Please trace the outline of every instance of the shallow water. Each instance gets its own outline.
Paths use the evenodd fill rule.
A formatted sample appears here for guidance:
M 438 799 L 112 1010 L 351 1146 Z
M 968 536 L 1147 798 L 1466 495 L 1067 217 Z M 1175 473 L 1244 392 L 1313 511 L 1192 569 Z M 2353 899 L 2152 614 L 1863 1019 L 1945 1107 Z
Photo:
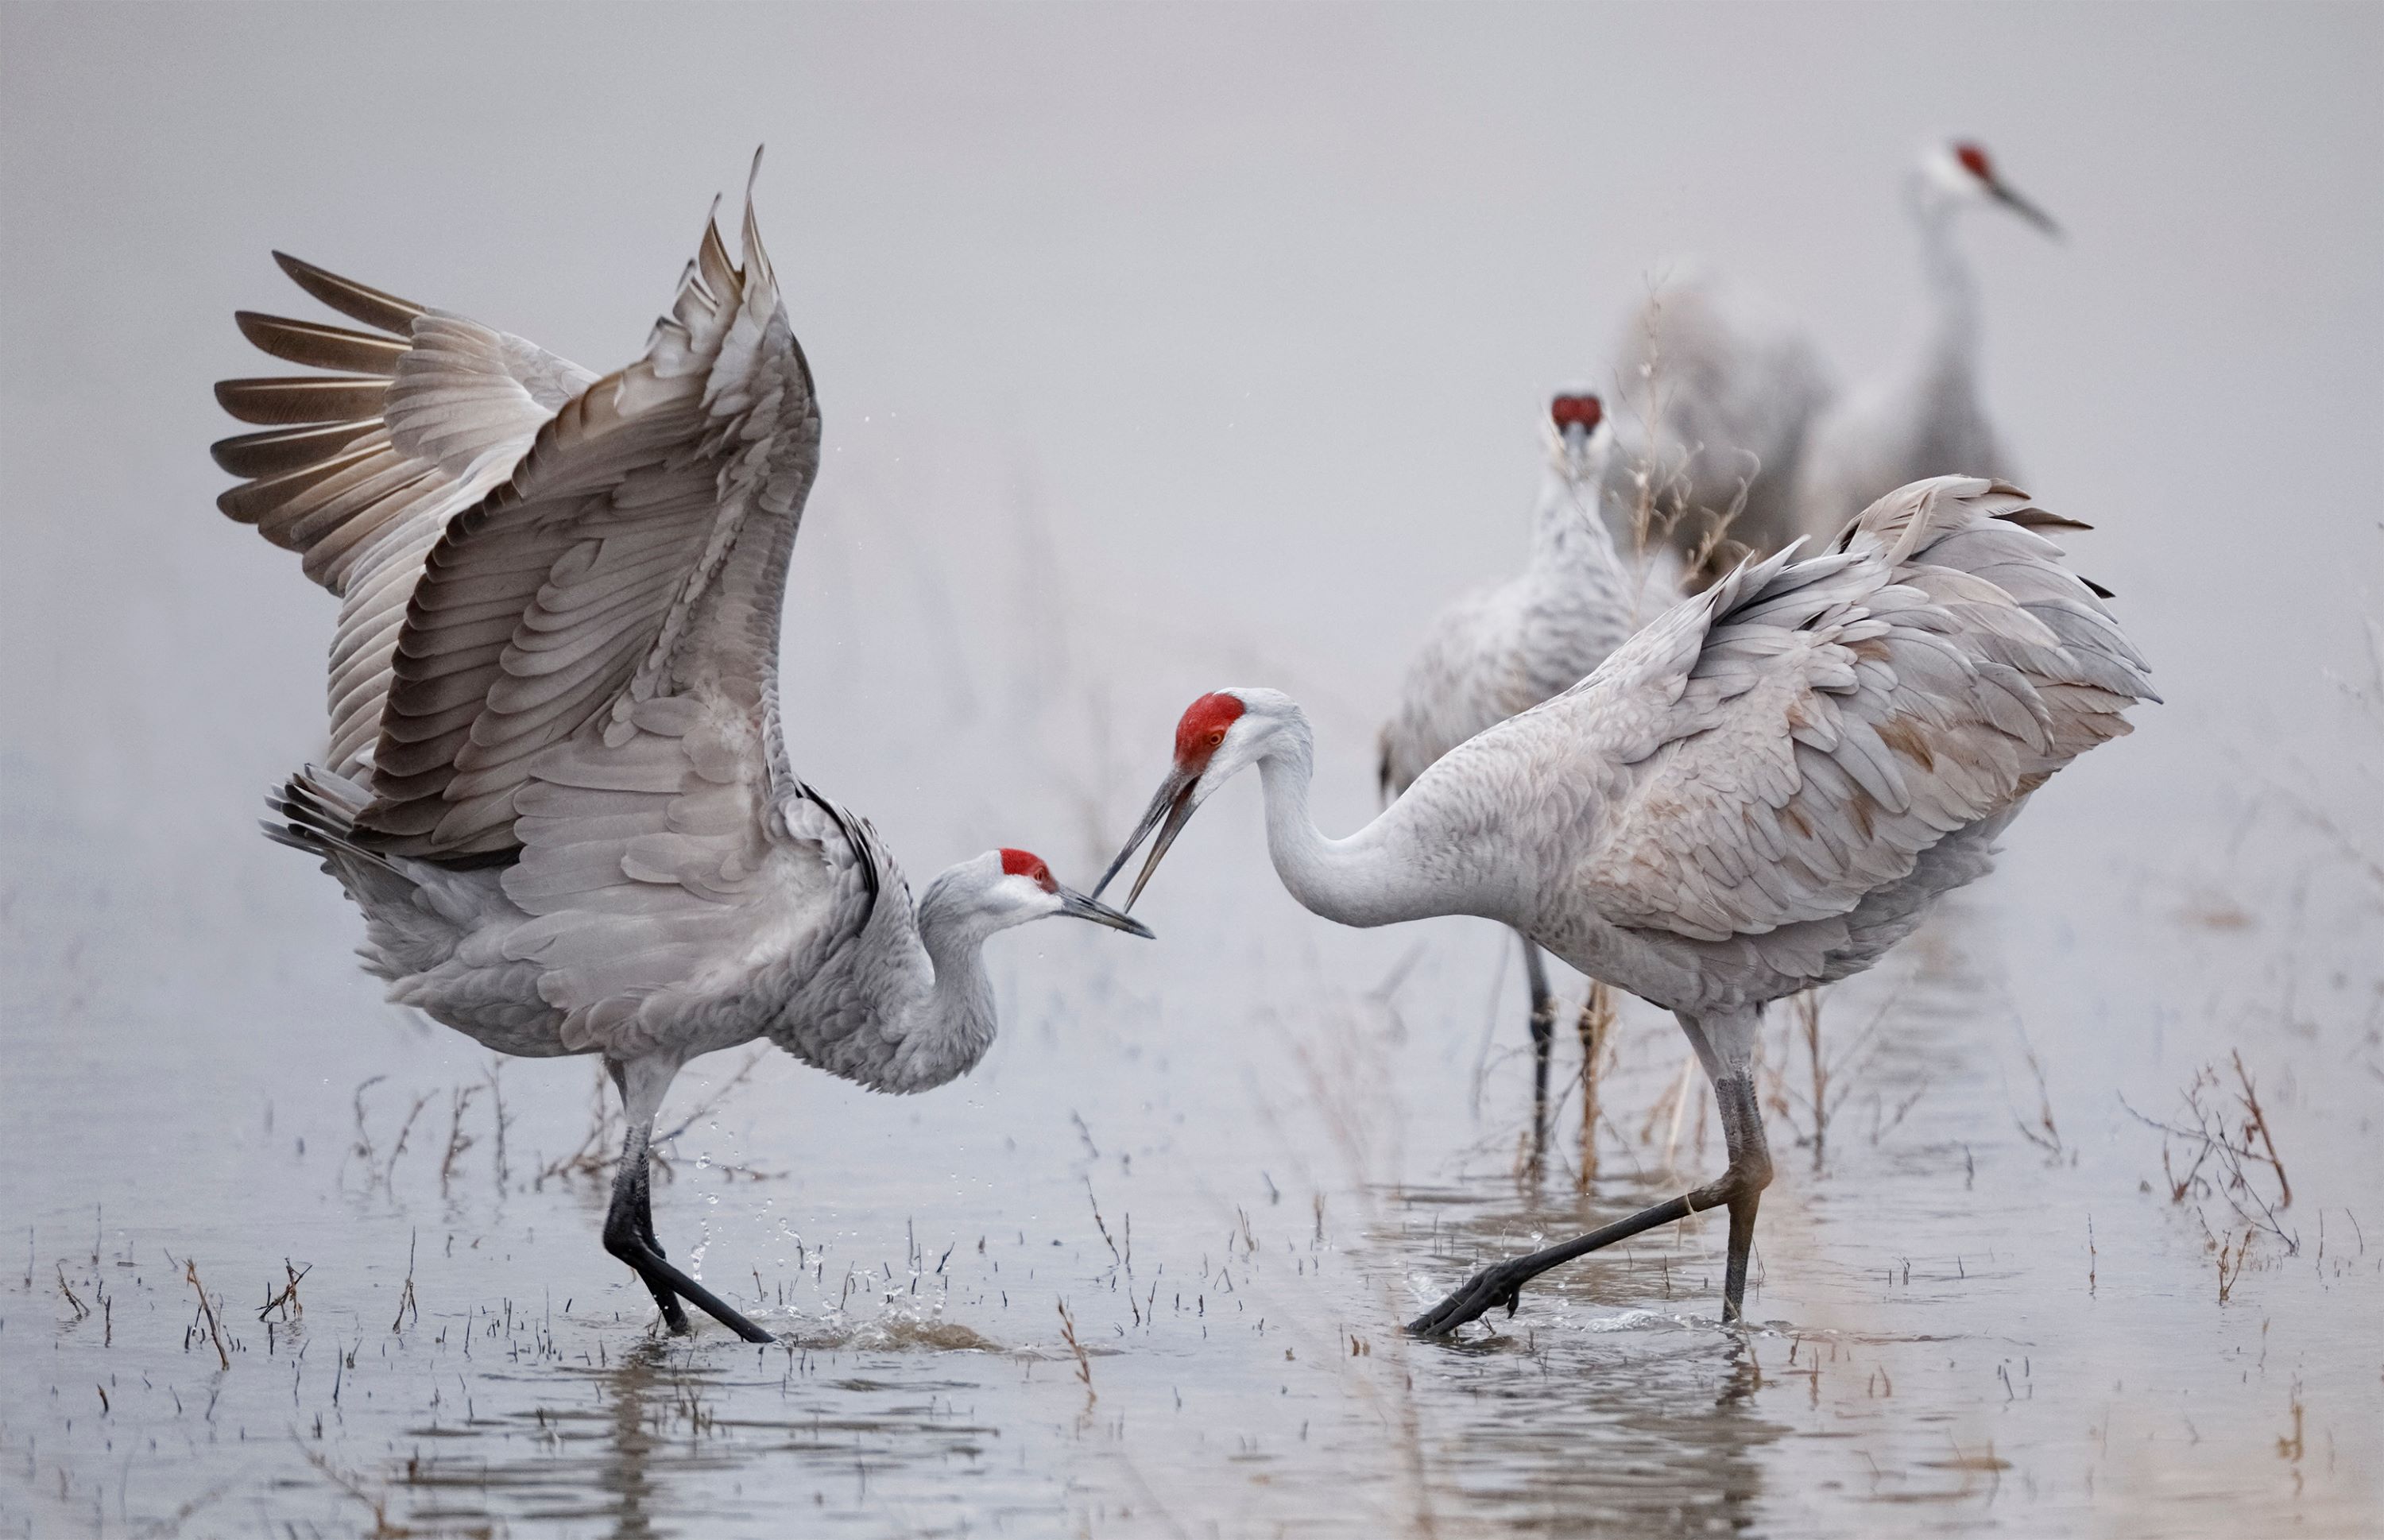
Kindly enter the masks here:
M 583 1063 L 490 1065 L 448 1034 L 404 1025 L 329 968 L 312 971 L 322 1005 L 205 1033 L 168 1031 L 178 987 L 143 975 L 148 938 L 183 924 L 131 895 L 8 914 L 26 1007 L 83 1029 L 11 1038 L 11 1128 L 51 1160 L 17 1163 L 9 1209 L 25 1253 L 0 1297 L 10 1524 L 19 1534 L 322 1532 L 579 1535 L 851 1534 L 2127 1534 L 2357 1533 L 2377 1520 L 2384 1248 L 2358 1180 L 2374 1137 L 2376 967 L 2341 925 L 2335 975 L 2254 1057 L 2294 1189 L 2282 1242 L 2260 1236 L 2223 1305 L 2203 1225 L 2241 1236 L 2222 1197 L 2167 1202 L 2160 1136 L 2127 1116 L 2106 1085 L 2166 1117 L 2192 1067 L 2227 1047 L 2175 1007 L 2199 991 L 2219 1023 L 2254 1007 L 2270 938 L 2124 904 L 2067 941 L 2029 898 L 2099 886 L 2063 866 L 2059 820 L 1875 975 L 1827 998 L 1821 1025 L 1832 1113 L 1820 1156 L 1809 1145 L 1810 1061 L 1780 1022 L 1769 1044 L 1779 1178 L 1764 1205 L 1747 1332 L 1718 1324 L 1719 1220 L 1692 1222 L 1553 1273 L 1459 1345 L 1405 1342 L 1396 1326 L 1481 1261 L 1548 1242 L 1666 1195 L 1720 1161 L 1699 1080 L 1677 1122 L 1660 1104 L 1681 1077 L 1677 1033 L 1628 1007 L 1603 1087 L 1600 1177 L 1576 1193 L 1577 1104 L 1558 1109 L 1559 1158 L 1537 1182 L 1516 1174 L 1525 1082 L 1510 956 L 1490 928 L 1460 923 L 1372 937 L 1236 920 L 1274 901 L 1238 863 L 1181 857 L 1149 907 L 1167 943 L 1134 949 L 1107 934 L 1027 932 L 999 963 L 1009 1027 L 985 1071 L 911 1101 L 865 1096 L 770 1056 L 676 1141 L 656 1211 L 664 1242 L 788 1344 L 657 1338 L 643 1294 L 596 1246 L 601 1184 L 541 1172 L 584 1143 L 593 1076 Z M 2165 1005 L 2097 987 L 2115 948 L 2168 974 Z M 690 1070 L 664 1120 L 696 1109 L 742 1062 L 730 1053 Z M 143 1074 L 123 1074 L 109 1035 L 132 1025 L 155 1048 Z M 185 1267 L 204 1280 L 230 1362 L 220 1368 Z M 291 1261 L 304 1311 L 260 1310 Z M 1208 839 L 1255 838 L 1242 805 Z M 2306 977 L 2326 926 L 2293 938 Z

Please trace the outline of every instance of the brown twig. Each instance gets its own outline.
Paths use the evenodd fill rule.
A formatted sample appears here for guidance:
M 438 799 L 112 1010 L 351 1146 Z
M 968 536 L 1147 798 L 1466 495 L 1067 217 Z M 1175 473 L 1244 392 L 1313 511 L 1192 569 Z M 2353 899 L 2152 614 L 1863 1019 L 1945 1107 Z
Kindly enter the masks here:
M 298 1294 L 299 1283 L 311 1272 L 312 1264 L 305 1270 L 297 1269 L 285 1258 L 286 1284 L 279 1292 L 272 1295 L 257 1312 L 260 1321 L 277 1309 L 283 1309 L 285 1321 L 297 1317 L 303 1317 L 304 1308 Z
M 1600 1093 L 1617 1016 L 1611 992 L 1604 983 L 1593 980 L 1576 1023 L 1583 1053 L 1580 1085 L 1582 1101 L 1579 1164 L 1576 1173 L 1576 1191 L 1588 1192 L 1598 1174 L 1596 1127 L 1600 1112 Z
M 208 1328 L 209 1338 L 218 1354 L 220 1368 L 229 1371 L 229 1359 L 222 1341 L 215 1310 L 196 1272 L 194 1261 L 186 1258 L 186 1280 L 197 1293 L 201 1309 Z
M 2233 1285 L 2240 1278 L 2254 1232 L 2247 1228 L 2237 1245 L 2230 1263 L 2227 1240 L 2221 1237 L 2216 1252 L 2217 1300 L 2223 1305 L 2229 1302 Z
M 451 1128 L 440 1168 L 440 1182 L 442 1198 L 448 1194 L 457 1166 L 462 1157 L 477 1141 L 463 1131 L 463 1118 L 482 1087 L 476 1084 L 451 1089 Z
M 1062 1324 L 1063 1339 L 1075 1360 L 1077 1376 L 1086 1390 L 1088 1405 L 1099 1397 L 1093 1387 L 1088 1353 L 1078 1338 L 1070 1309 L 1063 1299 L 1058 1302 L 1058 1312 Z
M 418 1305 L 414 1284 L 414 1273 L 418 1234 L 410 1233 L 409 1247 L 409 1267 L 390 1332 L 396 1333 L 402 1329 L 409 1310 L 413 1311 L 415 1321 L 418 1323 Z
M 2291 1208 L 2292 1198 L 2290 1183 L 2280 1160 L 2265 1113 L 2258 1101 L 2253 1082 L 2241 1061 L 2239 1049 L 2231 1052 L 2232 1064 L 2238 1078 L 2241 1100 L 2245 1112 L 2244 1140 L 2247 1155 L 2251 1137 L 2256 1135 L 2266 1152 L 2265 1160 L 2277 1176 L 2280 1196 L 2276 1207 L 2279 1209 Z
M 412 1107 L 402 1124 L 383 1172 L 382 1183 L 385 1187 L 392 1184 L 395 1165 L 407 1149 L 410 1131 L 431 1099 L 433 1094 L 426 1092 L 416 1097 Z
M 2229 1112 L 2209 1099 L 2223 1085 L 2216 1065 L 2206 1065 L 2197 1072 L 2180 1097 L 2191 1122 L 2190 1127 L 2165 1123 L 2140 1113 L 2120 1096 L 2120 1105 L 2131 1117 L 2164 1135 L 2162 1159 L 2172 1204 L 2180 1205 L 2196 1195 L 2223 1197 L 2246 1226 L 2265 1231 L 2296 1253 L 2299 1238 L 2285 1230 L 2277 1211 L 2289 1204 L 2291 1193 L 2253 1083 L 2237 1054 L 2232 1061 L 2242 1124 L 2240 1135 L 2230 1132 Z M 2195 1148 L 2195 1158 L 2181 1177 L 2175 1171 L 2168 1146 L 2170 1139 L 2186 1140 Z M 2252 1177 L 2259 1167 L 2266 1167 L 2278 1185 L 2278 1198 L 2271 1202 Z
M 507 1133 L 511 1119 L 503 1103 L 500 1076 L 505 1061 L 493 1057 L 483 1079 L 490 1093 L 494 1140 L 493 1174 L 500 1193 L 509 1184 L 510 1173 L 507 1153 Z

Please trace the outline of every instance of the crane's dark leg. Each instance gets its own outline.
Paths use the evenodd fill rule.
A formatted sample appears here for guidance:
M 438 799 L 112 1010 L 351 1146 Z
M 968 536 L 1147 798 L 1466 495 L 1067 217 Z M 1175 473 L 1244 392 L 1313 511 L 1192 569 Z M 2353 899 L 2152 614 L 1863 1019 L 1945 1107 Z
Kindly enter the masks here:
M 1548 985 L 1543 956 L 1534 942 L 1518 933 L 1522 947 L 1531 1007 L 1529 1026 L 1533 1056 L 1533 1096 L 1530 1164 L 1536 1173 L 1544 1161 L 1547 1127 L 1547 1104 L 1557 1003 Z
M 1723 1309 L 1726 1323 L 1742 1321 L 1744 1294 L 1757 1209 L 1771 1174 L 1771 1164 L 1761 1120 L 1757 1097 L 1751 1074 L 1740 1074 L 1716 1081 L 1716 1090 L 1731 1166 L 1723 1181 L 1731 1186 Z
M 1720 1179 L 1575 1239 L 1486 1268 L 1408 1326 L 1412 1335 L 1440 1336 L 1501 1305 L 1512 1315 L 1525 1283 L 1554 1267 L 1695 1212 L 1727 1207 L 1731 1215 L 1723 1303 L 1725 1322 L 1741 1319 L 1745 1273 L 1759 1198 L 1772 1173 L 1751 1071 L 1751 1052 L 1735 1051 L 1742 1042 L 1751 1051 L 1754 1016 L 1750 1012 L 1743 1020 L 1710 1024 L 1722 1029 L 1713 1035 L 1732 1039 L 1717 1052 L 1695 1025 L 1684 1022 L 1712 1077 L 1731 1161 Z
M 650 1167 L 647 1142 L 633 1133 L 625 1149 L 604 1229 L 604 1241 L 607 1250 L 634 1268 L 652 1293 L 671 1333 L 685 1335 L 690 1328 L 680 1300 L 667 1281 L 640 1264 L 640 1256 L 663 1257 L 660 1247 L 652 1238 L 650 1212 Z
M 750 1342 L 769 1343 L 777 1340 L 667 1261 L 653 1236 L 651 1213 L 650 1146 L 654 1118 L 677 1064 L 645 1060 L 627 1063 L 608 1061 L 608 1067 L 622 1092 L 628 1132 L 602 1235 L 606 1249 L 637 1272 L 654 1297 L 669 1330 L 679 1335 L 690 1330 L 681 1299 L 695 1305 Z

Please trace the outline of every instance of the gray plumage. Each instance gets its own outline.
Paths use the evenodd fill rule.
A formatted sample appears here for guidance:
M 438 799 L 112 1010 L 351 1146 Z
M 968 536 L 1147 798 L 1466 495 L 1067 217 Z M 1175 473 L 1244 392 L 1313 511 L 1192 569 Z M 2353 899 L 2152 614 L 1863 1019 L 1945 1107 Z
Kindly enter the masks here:
M 1407 673 L 1397 709 L 1379 737 L 1378 782 L 1384 801 L 1398 796 L 1435 761 L 1468 739 L 1570 688 L 1596 668 L 1646 615 L 1670 601 L 1669 584 L 1646 560 L 1626 565 L 1600 511 L 1615 435 L 1595 394 L 1567 390 L 1556 395 L 1547 460 L 1534 518 L 1528 563 L 1518 576 L 1464 595 L 1435 618 Z M 1555 1010 L 1542 961 L 1528 938 L 1523 939 L 1531 1038 L 1533 1048 L 1533 1129 L 1535 1151 L 1545 1141 L 1548 1074 Z M 1556 422 L 1554 413 L 1573 416 L 1584 410 L 1599 414 L 1595 428 Z
M 1814 416 L 1796 473 L 1795 532 L 1826 539 L 1856 513 L 1890 490 L 1927 476 L 1956 474 L 2011 479 L 2018 475 L 1984 407 L 1980 379 L 1981 317 L 1977 279 L 1956 236 L 1957 222 L 1968 209 L 1998 205 L 2055 234 L 2052 221 L 2001 180 L 1981 148 L 1971 144 L 1933 145 L 1907 175 L 1904 196 L 1918 239 L 1927 303 L 1925 325 L 1907 356 Z
M 1601 491 L 1614 439 L 1608 423 L 1569 443 L 1560 430 L 1553 440 L 1533 518 L 1528 563 L 1515 578 L 1464 594 L 1433 621 L 1408 670 L 1395 714 L 1379 734 L 1378 776 L 1384 800 L 1398 795 L 1443 754 L 1481 731 L 1571 686 L 1601 663 L 1646 614 L 1662 607 L 1670 596 L 1626 568 L 1601 515 Z
M 1836 392 L 1834 383 L 1818 351 L 1800 330 L 1711 275 L 1700 273 L 1671 280 L 1651 293 L 1627 325 L 1616 346 L 1618 448 L 1608 475 L 1608 517 L 1623 550 L 1640 539 L 1668 546 L 1680 557 L 1689 587 L 1701 587 L 1730 568 L 1741 553 L 1775 552 L 1798 535 L 1795 492 L 1807 430 Z
M 821 425 L 812 376 L 781 303 L 748 199 L 740 268 L 712 222 L 641 358 L 602 379 L 505 334 L 279 257 L 302 288 L 380 334 L 243 314 L 244 334 L 278 358 L 355 374 L 226 382 L 217 393 L 235 416 L 276 427 L 217 445 L 218 463 L 250 480 L 222 495 L 223 511 L 292 550 L 342 604 L 329 668 L 329 750 L 272 795 L 271 837 L 318 856 L 366 915 L 365 963 L 400 1000 L 507 1054 L 603 1054 L 628 1101 L 632 1145 L 616 1198 L 634 1231 L 644 1209 L 643 1141 L 672 1073 L 694 1055 L 764 1037 L 814 1066 L 886 1092 L 922 1091 L 968 1071 L 993 1040 L 996 1016 L 979 950 L 993 931 L 1060 913 L 1139 929 L 1062 888 L 1024 852 L 990 851 L 941 874 L 914 910 L 900 871 L 870 826 L 798 778 L 786 752 L 776 679 L 778 624 L 788 562 L 819 458 Z M 676 1325 L 676 1294 L 722 1310 L 659 1259 L 649 1217 L 615 1251 L 639 1269 Z
M 1955 474 L 2009 480 L 2018 475 L 1983 407 L 1979 374 L 1980 320 L 1976 279 L 1956 237 L 1956 222 L 1970 207 L 2003 206 L 2051 234 L 2054 223 L 2001 180 L 1977 144 L 1932 143 L 1906 174 L 1903 193 L 1919 240 L 1928 308 L 1923 332 L 1906 359 L 1851 391 L 1843 391 L 1804 331 L 1710 275 L 1699 274 L 1662 285 L 1632 318 L 1617 348 L 1620 445 L 1609 481 L 1609 517 L 1625 540 L 1644 485 L 1658 535 L 1682 555 L 1692 588 L 1720 576 L 1744 553 L 1768 556 L 1800 537 L 1827 540 L 1858 512 L 1893 490 L 1929 477 Z M 1720 516 L 1745 498 L 1725 527 Z
M 1291 894 L 1323 917 L 1365 926 L 1446 913 L 1470 913 L 1509 925 L 1582 972 L 1674 1011 L 1722 1097 L 1732 1166 L 1723 1181 L 1642 1217 L 1648 1224 L 1727 1202 L 1734 1214 L 1725 1310 L 1736 1314 L 1756 1199 L 1770 1171 L 1749 1078 L 1758 1012 L 1767 1001 L 1864 970 L 1917 925 L 1938 897 L 1987 871 L 1994 839 L 2044 779 L 2088 748 L 2129 730 L 2121 712 L 2153 694 L 2145 667 L 2097 596 L 2039 531 L 2083 527 L 2043 511 L 2008 484 L 1952 476 L 1909 485 L 1877 502 L 1820 555 L 1746 565 L 1645 626 L 1575 687 L 1460 744 L 1428 769 L 1374 822 L 1344 840 L 1322 837 L 1305 813 L 1311 740 L 1299 709 L 1274 690 L 1237 689 L 1202 698 L 1179 729 L 1177 767 L 1127 852 L 1164 820 L 1160 852 L 1201 800 L 1244 767 L 1261 770 L 1273 860 Z M 1535 1272 L 1633 1232 L 1627 1227 L 1495 1269 L 1418 1325 L 1437 1332 L 1505 1301 Z

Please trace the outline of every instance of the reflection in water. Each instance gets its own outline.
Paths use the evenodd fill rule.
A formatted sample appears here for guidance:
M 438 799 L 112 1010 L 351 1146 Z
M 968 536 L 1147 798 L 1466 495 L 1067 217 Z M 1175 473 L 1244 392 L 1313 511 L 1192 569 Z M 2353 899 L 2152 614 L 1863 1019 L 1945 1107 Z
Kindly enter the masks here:
M 748 1362 L 740 1350 L 714 1360 L 712 1349 L 648 1339 L 603 1370 L 564 1368 L 509 1380 L 531 1396 L 530 1407 L 475 1423 L 445 1448 L 406 1459 L 399 1480 L 418 1495 L 408 1521 L 430 1527 L 497 1523 L 574 1526 L 592 1521 L 618 1540 L 709 1530 L 709 1526 L 769 1520 L 737 1492 L 745 1480 L 770 1493 L 781 1509 L 799 1505 L 806 1521 L 857 1518 L 869 1503 L 872 1478 L 900 1465 L 962 1469 L 977 1460 L 998 1431 L 945 1413 L 953 1395 L 977 1389 L 968 1382 L 919 1376 L 919 1368 L 950 1369 L 945 1355 L 909 1364 L 869 1363 L 870 1378 L 855 1378 L 853 1360 L 829 1360 L 801 1348 L 759 1350 L 753 1357 L 765 1372 L 748 1377 L 723 1367 Z M 775 1392 L 785 1410 L 778 1417 L 754 1416 L 758 1401 Z M 891 1397 L 880 1412 L 855 1415 L 856 1405 Z M 507 1381 L 494 1375 L 477 1386 L 486 1396 Z
M 1757 1408 L 1766 1382 L 1754 1340 L 1720 1326 L 1701 1248 L 1677 1253 L 1670 1237 L 1659 1236 L 1573 1263 L 1536 1281 L 1513 1322 L 1494 1318 L 1495 1334 L 1466 1345 L 1419 1348 L 1411 1354 L 1432 1416 L 1432 1434 L 1445 1449 L 1441 1481 L 1459 1510 L 1485 1515 L 1516 1531 L 1558 1534 L 1696 1534 L 1742 1531 L 1753 1523 L 1765 1472 L 1757 1455 L 1789 1431 Z M 1518 1247 L 1520 1236 L 1561 1236 L 1639 1210 L 1670 1190 L 1638 1184 L 1614 1186 L 1592 1201 L 1480 1203 L 1457 1191 L 1406 1195 L 1429 1204 L 1434 1218 L 1385 1264 L 1448 1275 Z

